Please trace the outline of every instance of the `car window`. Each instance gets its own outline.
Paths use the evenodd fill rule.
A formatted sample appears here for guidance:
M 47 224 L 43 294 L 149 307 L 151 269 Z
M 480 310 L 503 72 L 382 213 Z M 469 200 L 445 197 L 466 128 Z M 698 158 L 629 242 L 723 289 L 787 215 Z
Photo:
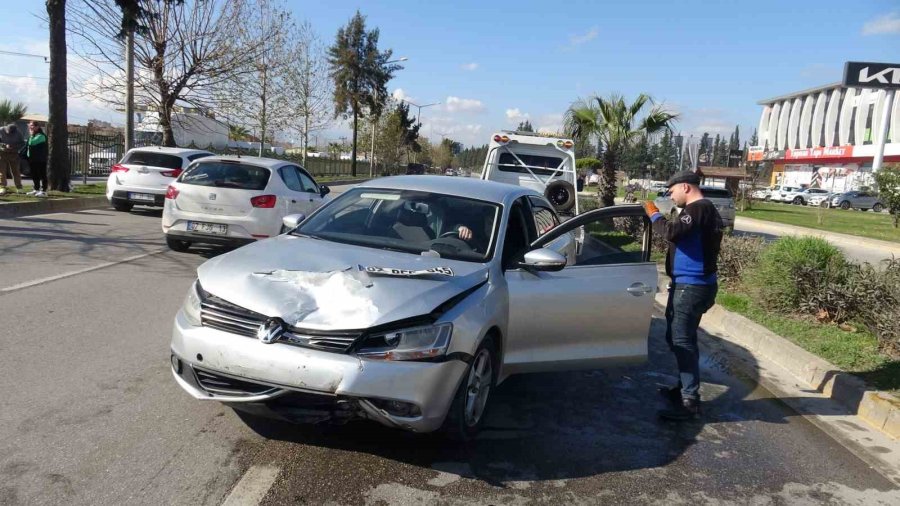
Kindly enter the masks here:
M 170 169 L 178 169 L 182 168 L 183 161 L 180 156 L 157 152 L 141 151 L 131 151 L 125 155 L 121 163 L 126 164 L 140 165 Z
M 563 158 L 553 156 L 533 155 L 518 153 L 514 155 L 509 152 L 501 152 L 499 158 L 498 165 L 499 171 L 512 172 L 527 173 L 526 165 L 534 174 L 547 175 L 552 175 L 563 162 Z M 526 164 L 523 167 L 522 163 Z
M 537 197 L 529 197 L 532 210 L 535 228 L 538 236 L 542 235 L 556 226 L 560 223 L 558 216 L 552 209 L 551 205 L 542 199 Z
M 529 245 L 532 242 L 529 237 L 527 220 L 525 218 L 525 207 L 523 199 L 519 198 L 510 209 L 509 219 L 505 233 L 504 245 L 502 256 L 502 265 L 504 269 L 510 269 L 515 268 L 517 262 L 521 260 Z
M 632 263 L 643 262 L 643 240 L 646 224 L 642 216 L 622 216 L 601 218 L 584 225 L 584 241 L 576 257 L 575 266 Z
M 701 190 L 704 196 L 708 198 L 731 198 L 732 194 L 730 190 L 725 189 L 713 188 L 702 188 Z
M 304 171 L 298 167 L 294 167 L 297 173 L 300 180 L 301 184 L 306 192 L 315 193 L 319 193 L 319 189 L 318 186 L 310 176 Z
M 287 187 L 291 190 L 301 192 L 305 191 L 303 187 L 297 173 L 292 166 L 285 166 L 278 169 L 279 174 Z
M 265 168 L 229 161 L 202 161 L 196 162 L 183 173 L 178 180 L 180 183 L 192 185 L 253 190 L 263 190 L 267 186 L 271 171 Z
M 202 158 L 207 157 L 213 155 L 210 153 L 195 153 L 197 154 L 192 154 L 187 157 L 189 161 L 193 161 Z
M 870 195 L 869 193 L 865 192 L 861 192 L 856 196 L 861 197 L 869 197 Z
M 435 193 L 405 190 L 366 188 L 348 190 L 312 216 L 294 232 L 335 242 L 387 250 L 406 252 L 417 255 L 427 252 L 445 258 L 467 261 L 484 262 L 492 256 L 496 235 L 495 229 L 500 213 L 500 205 L 468 198 Z M 458 231 L 465 226 L 471 233 L 471 239 L 462 240 Z

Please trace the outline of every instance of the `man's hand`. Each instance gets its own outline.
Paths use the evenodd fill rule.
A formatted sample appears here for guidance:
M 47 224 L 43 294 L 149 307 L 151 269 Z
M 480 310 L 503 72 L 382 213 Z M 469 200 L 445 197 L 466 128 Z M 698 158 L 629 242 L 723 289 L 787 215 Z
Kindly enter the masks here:
M 656 206 L 654 202 L 650 201 L 646 201 L 643 205 L 644 208 L 648 216 L 651 216 L 655 214 L 660 212 L 659 208 Z
M 464 226 L 460 226 L 458 229 L 458 234 L 459 238 L 465 241 L 467 241 L 471 239 L 473 234 L 472 233 L 472 232 L 468 227 Z

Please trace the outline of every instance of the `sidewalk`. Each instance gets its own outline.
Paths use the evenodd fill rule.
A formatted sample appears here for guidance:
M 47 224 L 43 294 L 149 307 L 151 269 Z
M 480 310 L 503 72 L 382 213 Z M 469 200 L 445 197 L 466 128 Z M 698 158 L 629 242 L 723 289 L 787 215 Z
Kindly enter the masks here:
M 850 255 L 864 260 L 889 258 L 893 255 L 900 258 L 900 243 L 886 241 L 833 232 L 743 217 L 737 217 L 735 223 L 735 230 L 746 233 L 771 235 L 775 236 L 792 235 L 812 236 L 822 238 L 842 249 L 858 253 Z

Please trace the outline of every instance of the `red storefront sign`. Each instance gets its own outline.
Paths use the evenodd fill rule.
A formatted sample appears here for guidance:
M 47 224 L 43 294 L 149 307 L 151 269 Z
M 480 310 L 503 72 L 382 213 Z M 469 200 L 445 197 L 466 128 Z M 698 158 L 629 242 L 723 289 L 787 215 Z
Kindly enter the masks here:
M 786 150 L 785 156 L 785 160 L 808 160 L 819 159 L 842 158 L 847 158 L 852 157 L 853 149 L 852 145 L 829 147 L 820 147 L 808 149 L 802 149 Z

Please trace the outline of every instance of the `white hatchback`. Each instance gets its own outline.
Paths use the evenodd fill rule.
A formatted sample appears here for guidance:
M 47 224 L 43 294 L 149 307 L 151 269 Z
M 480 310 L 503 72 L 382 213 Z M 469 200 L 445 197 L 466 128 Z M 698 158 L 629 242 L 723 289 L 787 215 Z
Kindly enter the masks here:
M 292 214 L 309 215 L 324 203 L 324 197 L 330 190 L 325 186 L 321 186 L 301 167 L 288 161 L 254 157 L 213 156 L 198 160 L 190 165 L 177 180 L 168 186 L 163 210 L 162 227 L 168 246 L 175 251 L 184 251 L 196 243 L 224 246 L 235 246 L 278 235 L 282 230 L 282 217 Z
M 154 146 L 129 150 L 118 164 L 113 165 L 108 178 L 106 196 L 116 210 L 126 212 L 131 210 L 134 205 L 157 207 L 162 207 L 167 188 L 192 161 L 213 155 L 205 150 L 159 147 Z

